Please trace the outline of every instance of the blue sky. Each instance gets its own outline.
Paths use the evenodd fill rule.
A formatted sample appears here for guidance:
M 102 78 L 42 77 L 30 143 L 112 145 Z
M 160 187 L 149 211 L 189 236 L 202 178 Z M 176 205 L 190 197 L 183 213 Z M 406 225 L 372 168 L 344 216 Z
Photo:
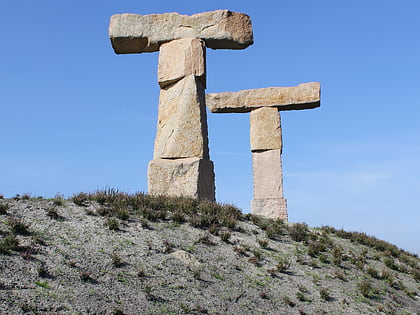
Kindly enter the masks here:
M 19 0 L 0 2 L 0 25 L 2 32 L 0 55 L 0 107 L 1 111 L 0 192 L 9 198 L 17 193 L 48 196 L 58 193 L 70 196 L 74 193 L 110 186 L 127 192 L 147 191 L 146 176 L 147 164 L 152 158 L 156 127 L 159 87 L 157 83 L 157 53 L 133 55 L 114 55 L 107 33 L 110 15 L 118 13 L 146 14 L 172 12 L 189 14 L 220 9 L 228 9 L 249 14 L 252 19 L 255 44 L 246 49 L 237 51 L 207 49 L 207 93 L 276 86 L 291 86 L 310 81 L 321 81 L 321 107 L 313 110 L 282 112 L 284 192 L 287 199 L 290 222 L 306 222 L 311 226 L 329 225 L 350 230 L 362 231 L 394 243 L 412 252 L 420 254 L 420 96 L 420 1 L 360 1 L 298 1 L 135 1 L 131 0 L 107 1 L 48 1 Z M 210 154 L 215 164 L 217 200 L 236 204 L 245 212 L 249 212 L 252 193 L 252 169 L 249 139 L 249 114 L 208 114 Z

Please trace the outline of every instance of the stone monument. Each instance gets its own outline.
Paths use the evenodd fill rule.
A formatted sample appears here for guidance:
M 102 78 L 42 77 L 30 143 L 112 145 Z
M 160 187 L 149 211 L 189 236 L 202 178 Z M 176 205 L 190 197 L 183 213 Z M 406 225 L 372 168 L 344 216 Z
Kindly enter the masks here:
M 206 83 L 206 63 L 205 48 L 220 49 L 244 49 L 253 43 L 251 20 L 248 15 L 224 10 L 218 10 L 186 16 L 175 13 L 145 15 L 129 14 L 118 14 L 111 17 L 109 33 L 113 49 L 118 54 L 138 53 L 159 51 L 158 80 L 160 87 L 157 130 L 154 148 L 154 157 L 148 167 L 148 193 L 156 195 L 186 196 L 200 199 L 215 200 L 215 190 L 213 164 L 209 157 L 205 93 Z
M 279 218 L 287 222 L 288 217 L 286 200 L 283 195 L 281 155 L 282 151 L 282 135 L 279 110 L 295 110 L 315 108 L 320 106 L 320 83 L 314 82 L 301 84 L 295 87 L 277 87 L 265 88 L 235 92 L 213 93 L 206 96 L 206 104 L 213 113 L 243 113 L 250 112 L 250 139 L 253 165 L 254 197 L 251 204 L 251 213 L 272 218 Z

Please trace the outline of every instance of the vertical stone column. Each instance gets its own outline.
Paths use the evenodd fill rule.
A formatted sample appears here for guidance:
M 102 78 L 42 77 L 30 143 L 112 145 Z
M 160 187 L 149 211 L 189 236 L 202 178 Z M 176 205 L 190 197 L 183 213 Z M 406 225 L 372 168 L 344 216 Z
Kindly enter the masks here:
M 281 158 L 282 148 L 282 137 L 281 130 L 280 115 L 277 108 L 273 107 L 261 107 L 250 112 L 250 137 L 253 165 L 254 193 L 254 199 L 251 203 L 251 213 L 272 218 L 279 218 L 285 221 L 288 219 L 286 200 L 283 195 L 282 170 Z
M 148 189 L 150 194 L 159 195 L 186 196 L 201 199 L 215 200 L 215 190 L 213 164 L 209 157 L 207 123 L 205 99 L 206 72 L 205 65 L 205 44 L 203 40 L 194 38 L 183 38 L 160 45 L 160 49 L 158 73 L 158 81 L 161 88 L 159 102 L 157 131 L 154 149 L 154 158 L 148 165 Z

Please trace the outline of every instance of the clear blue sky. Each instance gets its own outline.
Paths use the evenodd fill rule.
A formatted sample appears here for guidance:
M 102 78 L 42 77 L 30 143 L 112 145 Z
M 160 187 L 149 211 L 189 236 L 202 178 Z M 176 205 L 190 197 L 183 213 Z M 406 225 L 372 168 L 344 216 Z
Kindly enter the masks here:
M 174 12 L 189 14 L 220 9 L 228 9 L 249 14 L 252 18 L 255 43 L 244 51 L 207 50 L 207 93 L 276 86 L 291 86 L 310 81 L 321 81 L 321 107 L 315 110 L 282 112 L 284 189 L 291 222 L 306 222 L 311 226 L 327 225 L 364 232 L 392 242 L 412 252 L 420 253 L 420 1 L 359 0 L 349 1 L 326 0 L 238 1 L 137 1 L 129 0 L 107 1 L 5 0 L 0 2 L 0 25 L 2 32 L 0 48 L 0 107 L 1 111 L 0 192 L 9 198 L 17 193 L 48 196 L 58 193 L 70 196 L 74 193 L 110 186 L 127 192 L 147 191 L 146 176 L 147 164 L 152 158 L 156 130 L 159 87 L 157 83 L 157 53 L 133 55 L 114 55 L 108 37 L 109 16 L 116 13 L 133 13 L 144 14 Z M 235 204 L 248 213 L 253 196 L 248 114 L 208 114 L 210 153 L 215 164 L 217 200 Z

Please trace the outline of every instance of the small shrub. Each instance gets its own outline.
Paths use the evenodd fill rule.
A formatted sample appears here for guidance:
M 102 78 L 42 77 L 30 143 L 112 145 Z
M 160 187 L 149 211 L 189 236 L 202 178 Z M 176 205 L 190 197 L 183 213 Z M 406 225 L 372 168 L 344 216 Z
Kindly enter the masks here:
M 218 235 L 220 228 L 217 224 L 212 224 L 208 229 L 209 233 L 213 235 Z
M 222 231 L 220 234 L 221 240 L 224 242 L 228 243 L 231 236 L 231 233 L 227 231 Z
M 173 250 L 175 246 L 175 245 L 171 243 L 167 240 L 164 240 L 163 243 L 164 249 L 164 253 L 171 253 Z
M 288 297 L 289 296 L 284 296 L 282 299 L 282 300 L 284 304 L 289 306 L 291 307 L 295 307 L 296 305 L 297 304 Z
M 287 256 L 280 256 L 278 257 L 277 258 L 277 264 L 276 266 L 278 271 L 280 272 L 284 272 L 291 267 L 291 262 Z
M 57 194 L 53 199 L 53 205 L 58 206 L 63 206 L 65 204 L 65 200 L 63 196 Z
M 46 209 L 47 213 L 47 216 L 55 220 L 61 220 L 63 219 L 58 213 L 56 208 L 54 207 L 50 207 Z
M 125 314 L 122 310 L 118 308 L 114 308 L 113 312 L 112 310 L 112 315 L 123 315 Z
M 19 218 L 9 218 L 8 222 L 13 232 L 17 234 L 26 235 L 30 235 L 29 226 L 26 224 L 25 224 L 23 220 Z
M 91 276 L 93 274 L 89 271 L 84 271 L 82 272 L 81 272 L 79 276 L 82 281 L 91 281 L 93 280 Z
M 387 267 L 391 269 L 396 270 L 398 271 L 399 269 L 397 263 L 396 265 L 394 259 L 390 258 L 392 257 L 385 257 L 383 261 L 383 262 Z
M 111 257 L 111 261 L 113 266 L 116 267 L 120 267 L 124 265 L 122 258 L 117 254 L 115 253 L 113 253 Z
M 308 239 L 308 228 L 307 224 L 303 223 L 294 223 L 296 224 L 291 225 L 288 229 L 290 237 L 295 241 L 300 242 L 307 241 Z
M 172 213 L 172 218 L 175 222 L 180 223 L 184 223 L 186 221 L 185 216 L 183 212 L 179 210 L 177 210 Z
M 325 301 L 331 301 L 332 299 L 332 297 L 331 297 L 329 288 L 321 288 L 319 292 L 320 296 L 321 299 Z
M 264 249 L 268 248 L 268 240 L 264 239 L 259 239 L 258 242 L 261 248 L 265 248 Z
M 325 250 L 325 249 L 319 242 L 315 241 L 311 241 L 308 246 L 307 252 L 309 256 L 314 257 L 318 256 L 319 255 L 321 251 Z
M 127 220 L 129 217 L 129 213 L 127 209 L 123 209 L 119 208 L 120 209 L 116 209 L 115 214 L 116 217 L 121 220 Z
M 311 300 L 306 297 L 304 292 L 300 291 L 299 291 L 297 292 L 296 293 L 296 297 L 299 301 L 304 302 L 308 302 Z
M 255 256 L 251 256 L 248 260 L 249 262 L 256 266 L 258 266 L 258 258 Z
M 320 254 L 319 257 L 319 261 L 323 263 L 328 264 L 329 262 L 328 257 L 324 254 Z
M 380 277 L 378 271 L 374 268 L 370 266 L 366 271 L 371 277 L 379 279 Z
M 246 249 L 244 247 L 240 246 L 236 246 L 233 248 L 236 253 L 242 256 L 246 256 Z
M 0 254 L 11 254 L 9 253 L 18 249 L 19 242 L 16 237 L 17 236 L 12 235 L 8 235 L 6 236 L 0 240 Z
M 268 293 L 265 291 L 261 291 L 259 294 L 259 296 L 263 299 L 270 299 Z
M 334 277 L 343 281 L 345 281 L 345 276 L 342 272 L 336 271 L 334 273 Z
M 89 204 L 89 195 L 85 193 L 80 193 L 76 195 L 73 195 L 72 200 L 76 205 L 81 206 L 87 207 Z
M 413 279 L 417 281 L 418 282 L 420 282 L 420 269 L 418 268 L 413 267 L 411 271 L 411 272 Z
M 360 293 L 365 297 L 370 298 L 373 290 L 373 287 L 370 281 L 366 280 L 360 281 L 357 285 L 358 288 Z
M 381 279 L 390 283 L 392 283 L 394 281 L 394 277 L 392 273 L 385 269 L 383 269 L 381 273 Z
M 108 218 L 105 223 L 105 226 L 109 228 L 110 230 L 117 231 L 119 230 L 119 224 L 117 220 L 113 218 Z
M 333 261 L 335 265 L 340 266 L 342 262 L 343 258 L 343 248 L 340 246 L 335 246 L 332 252 L 333 256 Z
M 0 203 L 0 214 L 7 214 L 7 209 L 8 211 L 9 207 L 8 205 L 4 203 Z
M 45 278 L 49 277 L 49 274 L 47 269 L 44 265 L 43 263 L 42 265 L 37 268 L 37 272 L 39 277 Z
M 204 234 L 199 237 L 199 241 L 197 242 L 207 245 L 214 245 L 214 242 L 213 242 L 209 233 L 206 233 Z

